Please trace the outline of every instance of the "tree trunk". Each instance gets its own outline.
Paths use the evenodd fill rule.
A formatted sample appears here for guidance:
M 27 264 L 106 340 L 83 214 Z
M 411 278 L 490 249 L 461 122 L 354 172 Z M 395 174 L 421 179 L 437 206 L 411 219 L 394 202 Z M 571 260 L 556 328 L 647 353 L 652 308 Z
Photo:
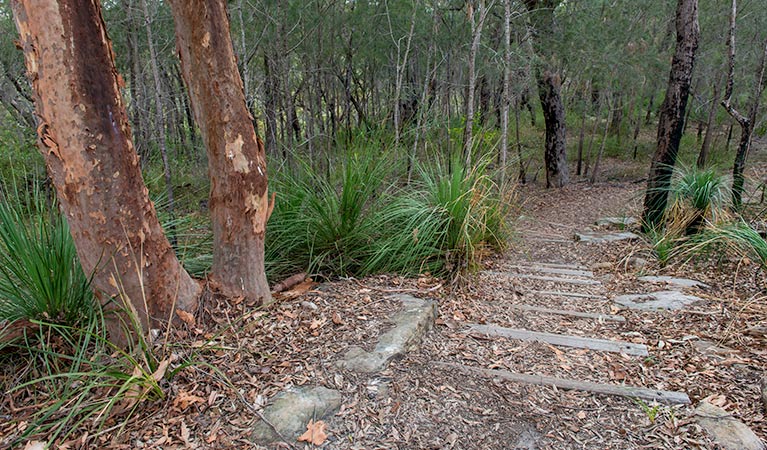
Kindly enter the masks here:
M 565 114 L 560 92 L 560 75 L 547 71 L 538 74 L 538 86 L 540 99 L 544 115 L 546 129 L 545 138 L 545 150 L 544 157 L 546 169 L 546 187 L 563 187 L 569 183 L 569 174 L 566 157 L 566 135 Z
M 510 98 L 511 94 L 510 89 L 511 55 L 511 36 L 510 32 L 511 18 L 511 0 L 504 0 L 504 34 L 503 41 L 504 51 L 503 86 L 501 102 L 501 145 L 500 154 L 501 160 L 500 167 L 501 173 L 500 180 L 502 188 L 505 183 L 508 148 L 508 130 Z
M 729 32 L 728 37 L 728 74 L 726 82 L 725 93 L 722 105 L 733 118 L 737 121 L 741 128 L 741 136 L 733 167 L 732 201 L 735 208 L 739 208 L 741 204 L 744 185 L 744 173 L 746 160 L 748 156 L 753 131 L 759 106 L 760 97 L 763 91 L 765 64 L 767 57 L 767 41 L 765 41 L 764 49 L 757 72 L 754 95 L 748 117 L 741 114 L 731 103 L 734 80 L 735 58 L 735 36 L 737 9 L 737 0 L 732 0 Z
M 132 305 L 145 329 L 166 323 L 174 309 L 194 313 L 201 288 L 183 269 L 164 234 L 143 182 L 138 159 L 132 143 L 127 114 L 119 92 L 121 81 L 116 69 L 111 44 L 106 32 L 98 0 L 16 0 L 12 4 L 30 81 L 33 87 L 39 124 L 39 146 L 46 159 L 47 168 L 57 191 L 62 210 L 67 219 L 85 273 L 93 273 L 94 291 L 108 312 L 122 309 L 120 298 Z M 117 320 L 110 323 L 110 336 L 118 342 L 125 343 Z
M 479 48 L 481 33 L 489 8 L 485 8 L 485 0 L 479 0 L 478 5 L 478 11 L 475 13 L 471 2 L 467 3 L 468 13 L 472 31 L 472 42 L 469 56 L 467 72 L 467 91 L 465 103 L 465 113 L 466 117 L 463 144 L 463 149 L 466 167 L 470 167 L 473 145 L 474 99 L 476 83 L 476 58 Z
M 699 169 L 703 169 L 706 165 L 708 161 L 708 157 L 711 145 L 712 134 L 712 130 L 714 123 L 714 119 L 716 115 L 716 110 L 718 105 L 719 91 L 719 81 L 713 86 L 713 97 L 707 115 L 706 128 L 700 152 L 696 164 Z
M 660 111 L 658 131 L 658 144 L 651 166 L 644 203 L 643 222 L 646 229 L 655 228 L 661 223 L 667 204 L 669 188 L 682 135 L 684 118 L 700 33 L 698 22 L 698 0 L 678 0 L 676 16 L 677 44 L 671 67 L 666 95 Z
M 150 56 L 150 62 L 155 86 L 154 95 L 156 115 L 156 119 L 158 123 L 159 137 L 159 145 L 163 164 L 168 210 L 171 220 L 169 230 L 168 229 L 170 241 L 175 248 L 177 245 L 177 239 L 176 234 L 174 205 L 175 207 L 174 194 L 172 180 L 172 174 L 168 158 L 164 111 L 162 98 L 163 92 L 151 28 L 151 19 L 146 0 L 141 0 L 144 17 L 145 28 Z
M 226 296 L 242 296 L 260 303 L 270 303 L 271 297 L 264 269 L 264 238 L 266 226 L 273 204 L 268 199 L 265 152 L 261 141 L 256 134 L 245 100 L 242 82 L 236 64 L 224 0 L 171 0 L 170 4 L 174 17 L 177 46 L 196 121 L 200 127 L 208 154 L 211 189 L 209 205 L 213 227 L 214 247 L 212 277 Z

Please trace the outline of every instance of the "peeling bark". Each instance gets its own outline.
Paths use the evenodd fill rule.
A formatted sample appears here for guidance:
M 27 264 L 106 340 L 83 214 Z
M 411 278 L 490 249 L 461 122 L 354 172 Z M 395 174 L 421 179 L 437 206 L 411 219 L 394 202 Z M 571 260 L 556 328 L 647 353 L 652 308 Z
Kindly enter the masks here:
M 246 297 L 260 303 L 270 303 L 271 297 L 264 269 L 264 238 L 266 226 L 273 204 L 268 200 L 266 165 L 264 146 L 256 134 L 245 100 L 242 81 L 237 68 L 224 0 L 170 0 L 170 5 L 174 16 L 177 47 L 196 122 L 199 126 L 207 149 L 211 187 L 209 206 L 213 223 L 214 245 L 212 278 L 225 295 Z
M 93 274 L 93 285 L 97 295 L 108 311 L 123 307 L 122 303 L 111 301 L 123 296 L 135 309 L 143 326 L 156 326 L 167 321 L 173 308 L 194 312 L 201 287 L 182 268 L 162 230 L 142 178 L 138 158 L 133 146 L 127 114 L 119 92 L 122 81 L 115 67 L 114 56 L 97 0 L 14 0 L 12 6 L 29 77 L 33 88 L 38 119 L 38 146 L 45 157 L 48 170 L 57 191 L 62 210 L 68 221 L 84 271 Z M 116 333 L 120 322 L 112 321 L 111 338 L 122 343 L 123 336 Z

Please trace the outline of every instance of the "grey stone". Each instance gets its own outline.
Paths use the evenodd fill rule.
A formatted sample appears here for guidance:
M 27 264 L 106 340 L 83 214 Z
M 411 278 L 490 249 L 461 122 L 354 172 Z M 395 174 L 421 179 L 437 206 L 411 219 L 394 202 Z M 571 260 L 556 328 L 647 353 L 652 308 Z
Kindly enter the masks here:
M 704 401 L 695 410 L 698 422 L 702 428 L 706 430 L 714 439 L 719 446 L 725 450 L 765 450 L 765 445 L 748 426 L 735 418 L 731 414 L 720 408 Z
M 660 283 L 664 283 L 682 287 L 689 287 L 710 288 L 707 284 L 694 280 L 683 278 L 679 278 L 668 276 L 643 276 L 638 278 L 639 281 L 645 282 Z
M 628 240 L 634 240 L 639 239 L 639 236 L 631 232 L 605 232 L 584 231 L 580 232 L 575 232 L 575 240 L 586 243 L 604 243 Z
M 701 353 L 712 358 L 723 360 L 735 353 L 739 352 L 733 349 L 717 345 L 716 343 L 704 339 L 692 340 L 692 345 Z
M 633 217 L 605 217 L 597 220 L 596 223 L 597 226 L 603 226 L 612 228 L 620 230 L 623 230 L 629 227 L 638 223 L 637 219 Z
M 649 263 L 647 259 L 639 257 L 632 257 L 628 259 L 627 264 L 630 267 L 637 269 L 641 269 L 647 266 Z
M 327 418 L 336 412 L 340 408 L 342 401 L 341 396 L 338 391 L 320 387 L 292 387 L 278 394 L 272 399 L 270 405 L 265 408 L 262 415 L 275 429 L 261 419 L 254 427 L 252 438 L 257 443 L 263 445 L 273 442 L 285 440 L 293 442 L 306 431 L 306 426 L 310 419 L 319 420 Z
M 613 299 L 614 302 L 626 307 L 630 309 L 645 310 L 651 311 L 660 309 L 677 310 L 702 299 L 691 295 L 688 295 L 678 291 L 660 291 L 651 293 L 622 295 Z
M 350 348 L 344 358 L 335 364 L 340 368 L 365 373 L 373 373 L 382 370 L 393 359 L 401 356 L 408 351 L 415 349 L 420 343 L 423 336 L 433 325 L 436 315 L 436 304 L 432 301 L 420 299 L 407 295 L 397 295 L 403 304 L 402 308 L 392 319 L 394 325 L 392 329 L 380 336 L 379 341 L 372 352 L 367 352 L 361 348 L 355 346 Z

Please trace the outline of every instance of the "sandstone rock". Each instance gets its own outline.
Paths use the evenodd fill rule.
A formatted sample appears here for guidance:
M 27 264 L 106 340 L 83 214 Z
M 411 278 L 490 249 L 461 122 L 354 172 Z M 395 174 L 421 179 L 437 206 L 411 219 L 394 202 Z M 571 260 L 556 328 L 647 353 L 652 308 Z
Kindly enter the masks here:
M 661 291 L 653 293 L 620 295 L 612 300 L 615 302 L 630 309 L 645 310 L 651 311 L 660 309 L 677 310 L 702 299 L 676 291 Z
M 709 286 L 704 283 L 694 280 L 683 278 L 679 278 L 668 276 L 644 276 L 638 278 L 639 281 L 657 283 L 664 283 L 682 287 L 690 287 L 709 288 Z
M 320 387 L 293 387 L 276 395 L 271 401 L 270 405 L 265 408 L 262 414 L 275 428 L 277 432 L 268 424 L 260 420 L 254 427 L 252 437 L 256 443 L 263 445 L 285 439 L 293 443 L 305 430 L 310 419 L 319 420 L 327 418 L 333 414 L 340 408 L 342 400 L 338 391 Z
M 765 445 L 750 428 L 727 412 L 720 408 L 704 401 L 695 409 L 698 422 L 714 439 L 719 446 L 725 450 L 765 450 Z
M 575 240 L 586 243 L 605 243 L 618 241 L 639 239 L 639 236 L 631 232 L 605 232 L 584 231 L 575 233 Z
M 407 295 L 398 295 L 403 304 L 402 309 L 391 319 L 395 324 L 394 328 L 380 336 L 378 344 L 372 352 L 368 352 L 358 347 L 351 347 L 344 358 L 335 364 L 340 368 L 365 373 L 373 373 L 382 370 L 393 359 L 402 355 L 406 352 L 414 349 L 419 345 L 423 336 L 433 325 L 436 315 L 436 304 L 432 301 L 420 299 Z

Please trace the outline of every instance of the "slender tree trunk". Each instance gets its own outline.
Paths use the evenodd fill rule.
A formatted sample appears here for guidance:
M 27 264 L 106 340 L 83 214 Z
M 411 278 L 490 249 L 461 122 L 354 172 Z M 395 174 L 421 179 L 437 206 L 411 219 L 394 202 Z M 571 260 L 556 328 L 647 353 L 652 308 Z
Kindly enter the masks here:
M 200 127 L 208 154 L 211 188 L 209 205 L 213 227 L 214 246 L 212 278 L 225 295 L 242 296 L 260 303 L 270 303 L 271 296 L 264 269 L 264 238 L 266 226 L 273 204 L 268 200 L 266 165 L 264 146 L 256 134 L 245 100 L 242 81 L 236 66 L 225 0 L 171 0 L 170 4 L 174 18 L 177 46 L 196 121 Z
M 525 184 L 526 182 L 525 164 L 523 160 L 523 156 L 521 139 L 520 134 L 520 102 L 516 100 L 515 105 L 515 133 L 519 171 L 518 180 L 521 184 Z
M 608 116 L 605 125 L 599 150 L 596 156 L 590 178 L 590 184 L 594 184 L 599 173 L 600 165 L 602 157 L 606 144 L 609 132 L 611 127 L 614 110 L 613 105 L 609 103 L 608 99 Z
M 151 26 L 151 19 L 146 0 L 141 0 L 144 17 L 145 30 L 147 38 L 150 60 L 155 87 L 154 94 L 155 108 L 157 117 L 159 136 L 159 144 L 163 166 L 167 200 L 168 204 L 167 208 L 171 219 L 171 224 L 168 231 L 171 244 L 175 247 L 177 244 L 176 231 L 174 223 L 175 214 L 174 210 L 175 205 L 173 188 L 171 167 L 169 163 L 166 138 L 165 120 L 162 96 L 163 92 L 154 44 Z
M 477 1 L 477 11 L 475 12 L 471 2 L 467 3 L 469 19 L 471 24 L 472 36 L 472 42 L 469 56 L 467 72 L 467 90 L 465 108 L 466 119 L 465 124 L 463 144 L 463 150 L 466 167 L 471 167 L 473 143 L 474 103 L 475 90 L 476 86 L 476 58 L 479 48 L 481 33 L 487 14 L 490 8 L 486 8 L 484 0 Z
M 395 90 L 394 97 L 393 114 L 395 137 L 395 148 L 399 148 L 401 133 L 401 115 L 400 100 L 405 70 L 408 60 L 411 47 L 412 38 L 415 30 L 416 16 L 419 6 L 417 1 L 413 3 L 413 11 L 411 15 L 409 32 L 408 33 L 404 52 L 404 56 L 400 59 L 401 53 L 400 40 L 395 39 L 391 25 L 391 21 L 388 10 L 388 3 L 386 3 L 387 7 L 387 18 L 389 21 L 389 29 L 392 40 L 397 50 L 397 63 L 395 78 Z
M 508 126 L 510 99 L 511 95 L 510 88 L 511 56 L 511 0 L 504 0 L 504 35 L 503 39 L 504 53 L 503 86 L 501 105 L 501 147 L 500 151 L 501 161 L 500 165 L 501 173 L 500 180 L 503 187 L 505 183 L 508 148 Z
M 744 184 L 744 175 L 745 165 L 750 148 L 753 130 L 759 106 L 759 102 L 764 86 L 765 61 L 767 60 L 767 40 L 765 43 L 756 78 L 755 90 L 748 116 L 741 114 L 731 103 L 734 81 L 735 57 L 735 35 L 737 11 L 737 0 L 732 0 L 729 32 L 728 37 L 728 73 L 724 97 L 722 104 L 729 114 L 737 121 L 741 128 L 741 136 L 733 167 L 732 201 L 735 208 L 741 207 Z
M 648 106 L 646 112 L 644 121 L 645 125 L 650 125 L 651 123 L 652 113 L 654 109 L 654 105 L 655 97 L 656 93 L 654 87 L 653 87 L 651 91 L 650 97 L 648 102 Z
M 660 111 L 658 134 L 658 145 L 651 166 L 644 203 L 643 223 L 646 229 L 655 228 L 660 224 L 666 209 L 669 188 L 682 135 L 684 117 L 700 34 L 698 23 L 698 0 L 678 0 L 676 16 L 677 43 L 672 62 L 666 96 Z
M 124 105 L 120 96 L 120 79 L 116 69 L 110 40 L 107 35 L 99 3 L 94 0 L 14 0 L 12 5 L 39 118 L 38 142 L 67 220 L 85 273 L 93 273 L 93 288 L 107 311 L 122 309 L 121 298 L 135 309 L 145 332 L 167 322 L 174 309 L 195 313 L 200 285 L 190 278 L 179 262 L 163 232 L 143 181 Z M 125 344 L 119 322 L 113 321 L 110 328 L 111 338 Z
M 711 142 L 713 133 L 712 130 L 714 126 L 714 121 L 716 114 L 717 107 L 719 103 L 719 81 L 713 86 L 713 97 L 709 106 L 706 124 L 706 128 L 700 152 L 696 164 L 699 169 L 703 169 L 707 165 L 709 152 L 710 152 Z
M 591 130 L 589 138 L 589 142 L 586 154 L 583 175 L 586 176 L 589 174 L 591 166 L 591 157 L 596 134 L 600 121 L 602 106 L 603 102 L 600 98 L 597 102 L 597 108 L 595 114 L 595 119 L 594 124 Z
M 265 152 L 272 158 L 278 156 L 277 145 L 277 102 L 276 83 L 274 71 L 275 70 L 274 63 L 269 54 L 269 50 L 265 48 L 264 53 L 265 94 L 265 104 L 264 108 L 265 122 Z
M 587 105 L 585 101 L 583 101 L 583 107 L 581 124 L 579 134 L 577 153 L 577 160 L 576 175 L 579 176 L 583 173 L 582 172 L 583 150 L 585 133 L 586 124 L 586 120 L 588 115 L 588 110 Z

